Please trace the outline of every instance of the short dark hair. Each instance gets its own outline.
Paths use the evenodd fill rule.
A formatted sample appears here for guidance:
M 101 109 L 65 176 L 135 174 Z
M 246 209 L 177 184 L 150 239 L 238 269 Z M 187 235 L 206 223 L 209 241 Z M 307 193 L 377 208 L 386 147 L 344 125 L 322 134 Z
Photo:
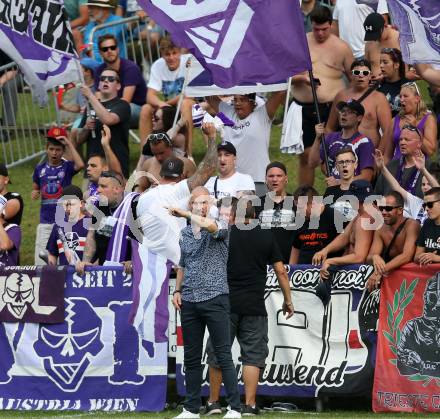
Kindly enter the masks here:
M 297 201 L 300 196 L 306 196 L 309 198 L 315 196 L 319 196 L 319 194 L 315 188 L 309 185 L 302 185 L 297 188 L 294 193 L 294 200 Z
M 309 15 L 310 17 L 311 22 L 318 24 L 330 23 L 331 24 L 333 20 L 331 11 L 328 7 L 324 6 L 316 6 Z
M 47 141 L 46 145 L 49 146 L 49 145 L 58 146 L 62 147 L 64 149 L 66 148 L 65 145 L 55 138 L 49 137 L 47 137 Z
M 99 158 L 103 164 L 107 164 L 107 161 L 105 155 L 100 153 L 91 153 L 88 157 L 87 161 L 92 158 Z
M 385 197 L 393 197 L 398 207 L 404 207 L 404 199 L 402 195 L 398 192 L 396 191 L 392 191 L 390 192 L 385 194 Z
M 98 48 L 100 48 L 101 44 L 106 41 L 109 40 L 113 40 L 118 48 L 118 42 L 116 36 L 110 33 L 108 33 L 103 35 L 98 38 Z
M 162 111 L 163 130 L 166 132 L 170 129 L 171 129 L 174 123 L 175 113 L 176 115 L 177 110 L 176 106 L 164 106 L 160 108 Z
M 436 200 L 437 199 L 440 199 L 440 187 L 433 187 L 425 193 L 425 198 L 426 196 L 435 195 Z
M 351 146 L 344 146 L 336 152 L 335 156 L 335 160 L 339 155 L 347 153 L 351 153 L 357 162 L 357 158 L 358 159 L 356 154 Z
M 166 36 L 162 38 L 159 44 L 159 50 L 160 54 L 163 54 L 170 50 L 177 48 L 180 48 L 178 47 L 177 47 L 170 36 Z
M 351 65 L 350 69 L 352 70 L 357 67 L 361 67 L 365 66 L 366 67 L 371 71 L 371 64 L 369 60 L 365 59 L 355 59 Z
M 278 168 L 284 172 L 287 176 L 287 169 L 285 165 L 282 162 L 276 161 L 269 163 L 266 168 L 266 176 L 268 172 L 268 171 L 273 168 Z
M 398 63 L 399 65 L 399 77 L 402 79 L 406 78 L 405 77 L 405 64 L 403 61 L 402 54 L 400 50 L 396 48 L 384 48 L 381 50 L 381 54 L 387 54 L 391 59 L 394 63 Z

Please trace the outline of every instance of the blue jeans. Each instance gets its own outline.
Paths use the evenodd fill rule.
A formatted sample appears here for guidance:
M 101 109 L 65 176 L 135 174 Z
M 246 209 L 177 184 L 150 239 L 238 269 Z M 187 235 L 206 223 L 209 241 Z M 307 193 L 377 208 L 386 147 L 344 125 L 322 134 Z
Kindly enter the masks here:
M 184 358 L 186 389 L 186 396 L 184 404 L 185 409 L 193 413 L 199 413 L 201 402 L 201 390 L 203 369 L 201 364 L 205 326 L 209 332 L 219 366 L 222 371 L 223 382 L 225 387 L 227 401 L 233 410 L 240 411 L 240 400 L 237 377 L 231 354 L 230 329 L 230 317 L 229 296 L 224 294 L 210 300 L 197 303 L 182 301 L 181 314 L 182 329 L 184 344 Z

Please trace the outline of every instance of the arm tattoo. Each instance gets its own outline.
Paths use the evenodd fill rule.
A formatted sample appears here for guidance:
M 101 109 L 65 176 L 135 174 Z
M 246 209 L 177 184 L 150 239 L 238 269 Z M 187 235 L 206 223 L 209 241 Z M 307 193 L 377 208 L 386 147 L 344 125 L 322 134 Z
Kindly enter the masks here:
M 188 179 L 188 186 L 190 191 L 194 190 L 196 187 L 204 185 L 207 181 L 213 174 L 217 167 L 218 155 L 216 143 L 215 139 L 208 139 L 208 148 L 204 158 L 202 162 L 201 162 L 193 176 Z
M 95 230 L 89 230 L 88 235 L 87 233 L 86 245 L 83 256 L 83 262 L 91 262 L 92 259 L 95 254 L 96 250 Z

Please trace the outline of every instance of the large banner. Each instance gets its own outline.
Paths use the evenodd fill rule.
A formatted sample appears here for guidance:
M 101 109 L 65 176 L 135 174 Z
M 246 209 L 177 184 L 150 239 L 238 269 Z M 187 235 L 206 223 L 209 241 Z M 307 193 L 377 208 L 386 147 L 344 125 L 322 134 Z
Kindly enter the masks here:
M 164 409 L 167 391 L 167 342 L 143 342 L 128 321 L 132 298 L 132 278 L 123 273 L 120 267 L 105 268 L 99 267 L 86 272 L 84 276 L 79 276 L 67 267 L 65 298 L 65 322 L 56 325 L 25 323 L 0 323 L 0 409 L 49 410 L 160 411 Z
M 373 410 L 377 412 L 386 411 L 413 412 L 440 411 L 440 265 L 429 265 L 422 268 L 416 265 L 410 264 L 391 274 L 383 281 L 381 298 L 376 369 L 373 392 Z
M 295 312 L 291 319 L 286 320 L 281 311 L 283 299 L 274 271 L 268 270 L 265 296 L 269 325 L 269 355 L 257 392 L 263 395 L 309 397 L 315 397 L 325 393 L 348 394 L 371 394 L 375 358 L 376 330 L 378 315 L 378 291 L 371 293 L 365 290 L 366 282 L 373 271 L 373 267 L 368 265 L 358 265 L 346 266 L 332 275 L 331 302 L 325 306 L 316 294 L 316 288 L 319 282 L 319 269 L 306 265 L 292 265 L 288 270 Z M 177 382 L 179 394 L 184 394 L 183 344 L 180 333 L 178 334 L 177 369 Z M 233 353 L 241 384 L 241 366 L 238 361 L 239 350 L 236 341 L 233 348 Z M 204 392 L 207 393 L 207 378 L 208 368 L 205 364 L 204 374 L 205 380 Z M 206 352 L 202 362 L 206 361 Z

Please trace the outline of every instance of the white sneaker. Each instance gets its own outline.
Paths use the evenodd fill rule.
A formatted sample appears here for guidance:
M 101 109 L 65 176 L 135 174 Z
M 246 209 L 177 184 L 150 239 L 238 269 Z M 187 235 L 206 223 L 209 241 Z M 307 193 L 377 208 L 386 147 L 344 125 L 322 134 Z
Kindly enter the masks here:
M 176 416 L 172 419 L 196 419 L 200 418 L 200 415 L 198 413 L 196 414 L 186 410 L 184 407 L 182 413 L 177 416 Z
M 242 416 L 240 412 L 236 411 L 231 409 L 232 410 L 228 410 L 226 414 L 222 417 L 228 419 L 232 419 L 241 418 Z

